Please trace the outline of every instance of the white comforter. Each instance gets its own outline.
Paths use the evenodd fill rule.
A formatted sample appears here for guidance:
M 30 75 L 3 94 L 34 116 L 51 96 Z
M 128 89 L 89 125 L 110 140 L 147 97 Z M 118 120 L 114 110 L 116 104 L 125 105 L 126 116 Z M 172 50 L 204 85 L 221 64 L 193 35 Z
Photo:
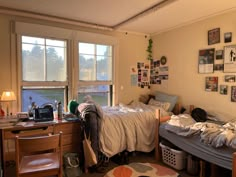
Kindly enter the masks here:
M 215 147 L 227 146 L 232 148 L 236 148 L 236 122 L 230 122 L 223 125 L 218 124 L 211 122 L 195 122 L 193 118 L 189 115 L 187 114 L 183 114 L 181 115 L 175 116 L 171 116 L 171 118 L 167 123 L 165 127 L 167 130 L 182 136 L 191 136 L 197 134 L 201 135 L 200 136 L 200 140 L 206 144 Z
M 119 106 L 113 107 L 109 107 L 103 108 L 103 116 L 101 120 L 99 139 L 100 143 L 100 150 L 108 157 L 110 157 L 125 150 L 130 151 L 136 151 L 149 152 L 153 150 L 155 145 L 154 139 L 155 135 L 156 124 L 155 120 L 155 112 L 158 107 L 147 105 L 139 102 L 135 102 L 128 106 L 120 104 Z M 161 115 L 166 115 L 169 114 L 161 108 Z

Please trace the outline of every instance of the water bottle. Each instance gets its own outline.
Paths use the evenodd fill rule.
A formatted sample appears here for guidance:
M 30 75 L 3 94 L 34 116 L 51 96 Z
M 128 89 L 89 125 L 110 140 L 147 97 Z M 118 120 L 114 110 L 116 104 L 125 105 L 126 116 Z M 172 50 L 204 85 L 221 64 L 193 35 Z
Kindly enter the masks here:
M 58 120 L 62 120 L 63 115 L 62 106 L 61 102 L 59 100 L 57 108 L 58 114 Z

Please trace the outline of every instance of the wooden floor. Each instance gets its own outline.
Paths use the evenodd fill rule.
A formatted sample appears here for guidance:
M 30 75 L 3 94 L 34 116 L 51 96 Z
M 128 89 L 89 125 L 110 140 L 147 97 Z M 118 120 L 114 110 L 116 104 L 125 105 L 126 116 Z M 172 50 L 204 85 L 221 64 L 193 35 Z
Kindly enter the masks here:
M 154 152 L 149 153 L 145 153 L 138 152 L 130 154 L 129 155 L 129 161 L 130 163 L 134 162 L 149 163 L 156 163 L 160 164 L 165 165 L 165 164 L 161 162 L 157 162 L 154 157 Z M 118 164 L 111 160 L 109 160 L 108 167 L 104 167 L 103 169 L 105 169 L 105 172 L 101 173 L 97 172 L 84 173 L 79 177 L 104 177 L 105 174 L 109 171 L 115 167 L 119 166 Z M 181 177 L 194 177 L 196 176 L 192 176 L 186 173 L 186 171 L 185 169 L 180 171 L 176 170 L 180 175 L 181 173 Z

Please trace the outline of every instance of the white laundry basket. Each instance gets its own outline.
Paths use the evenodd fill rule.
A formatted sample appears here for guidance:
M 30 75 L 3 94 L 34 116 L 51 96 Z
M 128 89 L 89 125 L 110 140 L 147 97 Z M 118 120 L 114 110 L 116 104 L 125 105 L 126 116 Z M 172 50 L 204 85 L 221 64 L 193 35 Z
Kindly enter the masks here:
M 186 159 L 187 153 L 181 150 L 176 150 L 167 146 L 168 145 L 164 145 L 161 141 L 160 144 L 160 146 L 162 150 L 162 159 L 164 163 L 178 170 L 181 170 L 185 168 L 186 166 Z

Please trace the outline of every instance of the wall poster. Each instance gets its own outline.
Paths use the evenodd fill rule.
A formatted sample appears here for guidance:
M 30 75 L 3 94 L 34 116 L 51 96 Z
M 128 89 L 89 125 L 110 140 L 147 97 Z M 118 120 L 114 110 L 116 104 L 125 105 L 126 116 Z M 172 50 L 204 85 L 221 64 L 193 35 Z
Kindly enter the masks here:
M 208 33 L 208 45 L 217 44 L 215 43 L 220 43 L 220 28 L 214 28 L 216 29 L 209 30 Z
M 228 85 L 220 85 L 220 94 L 225 95 L 227 95 L 228 89 Z
M 131 86 L 137 86 L 138 84 L 138 77 L 137 72 L 138 74 L 137 69 L 137 67 L 136 66 L 132 66 L 130 69 L 130 74 Z
M 214 69 L 214 59 L 215 49 L 213 48 L 209 49 L 207 49 L 199 50 L 199 54 L 198 67 L 198 72 L 201 73 L 213 73 Z
M 206 91 L 215 92 L 219 91 L 218 90 L 218 77 L 206 77 L 206 81 L 205 88 Z
M 228 46 L 225 46 L 224 49 L 224 72 L 236 72 L 236 45 L 232 45 Z
M 236 86 L 231 86 L 231 100 L 232 102 L 236 102 Z

